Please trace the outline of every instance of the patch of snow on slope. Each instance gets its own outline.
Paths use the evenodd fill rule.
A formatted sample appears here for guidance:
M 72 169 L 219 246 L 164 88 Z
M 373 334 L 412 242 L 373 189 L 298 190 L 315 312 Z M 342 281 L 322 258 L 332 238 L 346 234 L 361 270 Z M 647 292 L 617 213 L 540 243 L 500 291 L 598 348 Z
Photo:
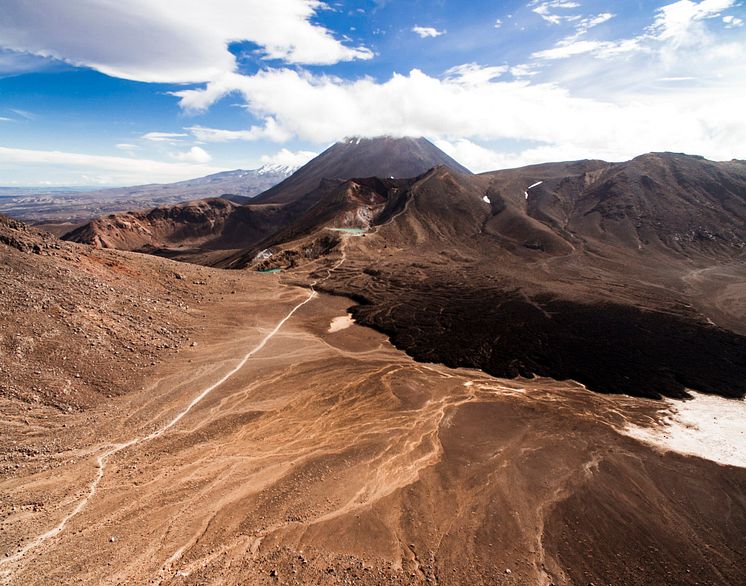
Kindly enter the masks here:
M 524 196 L 526 200 L 527 200 L 529 196 L 528 191 L 529 190 L 542 184 L 544 182 L 542 181 L 538 181 L 529 186 L 524 192 Z
M 670 415 L 665 418 L 662 425 L 658 427 L 647 427 L 631 425 L 623 430 L 625 434 L 664 450 L 695 456 L 723 464 L 746 468 L 746 400 L 737 400 L 691 392 L 693 399 L 686 401 L 677 401 L 669 400 Z
M 487 195 L 483 196 L 483 201 L 489 204 L 491 203 L 491 201 Z

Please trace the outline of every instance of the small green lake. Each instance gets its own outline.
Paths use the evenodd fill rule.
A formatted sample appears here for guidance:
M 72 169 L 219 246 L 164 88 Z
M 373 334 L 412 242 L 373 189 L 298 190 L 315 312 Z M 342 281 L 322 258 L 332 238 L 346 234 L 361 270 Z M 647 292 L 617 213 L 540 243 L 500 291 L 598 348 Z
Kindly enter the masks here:
M 281 269 L 277 268 L 273 269 L 265 269 L 257 271 L 260 273 L 277 273 L 281 272 Z

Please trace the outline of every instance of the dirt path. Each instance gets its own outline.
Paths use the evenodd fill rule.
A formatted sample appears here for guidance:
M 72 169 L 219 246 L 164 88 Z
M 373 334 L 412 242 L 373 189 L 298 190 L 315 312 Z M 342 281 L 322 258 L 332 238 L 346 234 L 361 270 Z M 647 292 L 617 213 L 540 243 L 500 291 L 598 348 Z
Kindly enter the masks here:
M 92 437 L 127 438 L 127 429 L 150 429 L 128 445 L 108 446 L 91 486 L 61 529 L 12 563 L 5 580 L 13 584 L 426 584 L 553 584 L 590 583 L 729 584 L 742 575 L 741 549 L 746 506 L 737 494 L 746 494 L 746 472 L 693 458 L 661 453 L 616 431 L 629 422 L 654 423 L 659 403 L 626 397 L 595 395 L 574 384 L 543 379 L 504 381 L 473 370 L 417 363 L 392 347 L 382 335 L 357 325 L 329 333 L 330 320 L 346 313 L 350 301 L 291 288 L 272 275 L 255 276 L 245 294 L 213 310 L 214 327 L 190 354 L 178 355 L 153 385 L 122 399 L 121 419 L 105 412 L 91 419 Z M 56 485 L 75 486 L 80 466 L 44 471 L 26 481 L 2 486 L 14 501 L 52 506 Z M 35 517 L 30 515 L 14 523 L 0 522 L 11 543 L 20 542 Z M 346 261 L 345 245 L 334 265 L 318 268 L 320 282 Z M 235 363 L 238 345 L 252 349 Z M 606 545 L 622 529 L 623 538 Z
M 79 514 L 95 496 L 99 485 L 105 475 L 108 460 L 123 451 L 158 438 L 177 425 L 188 413 L 211 393 L 230 379 L 245 366 L 248 361 L 263 349 L 297 311 L 317 297 L 315 286 L 327 280 L 335 270 L 346 261 L 346 238 L 343 234 L 340 248 L 341 257 L 327 272 L 324 278 L 313 281 L 307 297 L 291 309 L 261 341 L 241 358 L 236 366 L 211 385 L 202 390 L 191 402 L 169 421 L 147 435 L 114 445 L 96 457 L 97 472 L 85 495 L 75 506 L 56 526 L 32 539 L 12 556 L 0 559 L 0 577 L 10 576 L 12 566 L 33 550 L 38 548 L 61 533 L 70 521 Z
M 39 547 L 62 532 L 71 519 L 78 515 L 96 495 L 97 487 L 104 477 L 108 460 L 113 456 L 127 449 L 156 439 L 178 424 L 194 407 L 202 401 L 213 391 L 222 385 L 243 368 L 250 359 L 264 348 L 267 344 L 280 330 L 285 323 L 302 307 L 314 299 L 318 295 L 312 288 L 307 298 L 292 308 L 288 313 L 275 327 L 272 331 L 263 338 L 259 344 L 243 356 L 237 365 L 219 380 L 203 390 L 180 412 L 172 419 L 148 435 L 135 438 L 127 442 L 115 445 L 96 457 L 97 472 L 96 476 L 90 485 L 84 498 L 78 502 L 74 509 L 60 521 L 58 525 L 33 539 L 12 556 L 0 560 L 0 572 L 5 572 L 7 567 L 19 561 L 30 551 Z

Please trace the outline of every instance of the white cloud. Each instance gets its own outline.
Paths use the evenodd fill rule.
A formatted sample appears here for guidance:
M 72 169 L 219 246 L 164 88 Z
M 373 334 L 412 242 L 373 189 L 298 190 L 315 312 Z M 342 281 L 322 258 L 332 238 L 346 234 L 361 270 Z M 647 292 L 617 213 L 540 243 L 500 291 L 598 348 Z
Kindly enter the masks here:
M 445 77 L 449 82 L 467 85 L 476 85 L 489 82 L 499 77 L 509 70 L 507 66 L 481 66 L 475 63 L 469 63 L 453 67 L 449 69 L 445 72 Z
M 467 139 L 460 139 L 452 141 L 441 139 L 435 139 L 434 143 L 442 150 L 474 172 L 478 173 L 494 170 L 510 168 L 516 168 L 528 165 L 544 163 L 551 161 L 569 161 L 587 159 L 600 159 L 610 161 L 617 161 L 628 159 L 632 154 L 621 154 L 615 148 L 607 149 L 602 146 L 590 148 L 572 144 L 539 146 L 516 151 L 512 149 L 501 152 L 483 147 Z
M 32 112 L 26 110 L 15 108 L 10 108 L 9 110 L 24 119 L 32 121 L 37 119 L 37 115 Z
M 139 146 L 134 144 L 126 143 L 117 143 L 119 144 L 115 144 L 116 148 L 127 151 L 139 150 Z
M 721 12 L 736 5 L 736 0 L 703 0 L 696 2 L 689 0 L 679 0 L 658 9 L 654 23 L 650 30 L 657 39 L 668 42 L 674 45 L 682 45 L 693 44 L 701 40 L 706 33 L 705 29 L 701 25 L 701 21 L 720 16 Z
M 0 122 L 9 122 L 14 121 L 13 119 L 6 117 L 1 117 L 0 115 Z
M 453 158 L 464 165 L 469 169 L 476 173 L 499 169 L 509 167 L 508 158 L 492 150 L 482 147 L 467 139 L 460 139 L 453 141 L 449 141 L 442 139 L 435 139 L 434 144 Z
M 576 40 L 575 35 L 559 42 L 554 48 L 538 51 L 532 54 L 533 59 L 548 60 L 566 59 L 570 57 L 587 54 L 600 58 L 609 58 L 628 53 L 652 52 L 651 48 L 643 44 L 639 38 L 608 41 Z
M 579 2 L 560 0 L 552 0 L 546 1 L 534 0 L 528 4 L 532 8 L 533 12 L 537 14 L 543 19 L 551 24 L 557 25 L 564 21 L 570 21 L 579 19 L 580 17 L 576 15 L 563 13 L 564 12 L 557 13 L 556 10 L 565 11 L 569 9 L 580 8 Z
M 610 20 L 616 16 L 611 13 L 600 13 L 600 14 L 593 16 L 583 18 L 577 22 L 575 36 L 579 37 L 587 33 L 590 29 L 600 25 Z
M 434 38 L 445 34 L 446 30 L 439 30 L 433 27 L 414 26 L 411 30 L 422 38 L 426 38 L 430 37 Z
M 538 59 L 562 59 L 586 53 L 590 53 L 610 44 L 597 41 L 581 40 L 583 41 L 565 42 L 561 42 L 555 48 L 534 52 L 531 57 Z
M 553 83 L 533 83 L 523 80 L 502 81 L 490 67 L 483 72 L 473 63 L 458 68 L 474 83 L 464 83 L 463 75 L 451 75 L 438 79 L 413 69 L 408 75 L 394 74 L 389 80 L 380 83 L 368 78 L 348 81 L 286 69 L 266 70 L 251 76 L 234 75 L 202 90 L 180 92 L 183 108 L 207 107 L 227 92 L 236 91 L 243 95 L 251 112 L 260 117 L 271 117 L 282 132 L 318 144 L 334 141 L 342 136 L 425 135 L 453 141 L 464 138 L 474 141 L 507 139 L 532 141 L 544 145 L 544 150 L 520 155 L 524 157 L 538 153 L 578 155 L 622 159 L 653 150 L 674 150 L 702 154 L 710 158 L 746 157 L 746 123 L 741 113 L 746 80 L 735 76 L 718 79 L 715 85 L 702 84 L 685 92 L 609 93 L 603 97 L 599 87 L 595 98 L 574 97 L 568 90 Z M 742 52 L 712 57 L 721 65 L 734 62 L 740 68 Z M 661 78 L 660 72 L 651 68 L 652 81 Z
M 303 165 L 318 155 L 318 153 L 303 150 L 294 152 L 284 148 L 272 155 L 263 155 L 260 159 L 263 165 L 297 168 Z
M 74 11 L 68 3 L 55 0 L 4 0 L 0 22 L 0 47 L 22 53 L 63 60 L 76 65 L 91 67 L 110 76 L 149 82 L 202 82 L 235 70 L 235 57 L 227 49 L 228 43 L 246 40 L 257 44 L 264 58 L 300 64 L 329 64 L 356 59 L 369 59 L 374 55 L 366 47 L 349 47 L 334 38 L 328 30 L 312 21 L 318 11 L 327 8 L 320 0 L 214 0 L 181 0 L 177 3 L 166 0 L 129 0 L 125 2 L 113 2 L 109 0 L 76 0 Z
M 711 49 L 715 43 L 705 27 L 703 21 L 721 16 L 721 12 L 736 5 L 736 0 L 703 0 L 696 2 L 689 0 L 680 0 L 656 9 L 654 22 L 646 31 L 634 37 L 609 41 L 589 40 L 577 40 L 590 29 L 611 19 L 614 15 L 610 13 L 603 13 L 593 17 L 582 18 L 577 24 L 575 33 L 559 41 L 553 48 L 537 51 L 532 54 L 533 58 L 543 60 L 553 60 L 588 54 L 602 58 L 614 57 L 621 54 L 638 52 L 658 54 L 659 59 L 669 61 L 678 60 L 676 53 L 684 49 Z
M 494 24 L 494 28 L 497 29 L 501 28 L 503 23 L 501 19 L 497 18 Z
M 266 117 L 263 126 L 259 126 L 255 125 L 246 130 L 229 130 L 209 128 L 200 126 L 194 126 L 186 128 L 194 137 L 203 142 L 255 141 L 265 139 L 275 142 L 284 142 L 293 137 L 289 133 L 278 126 L 274 118 Z
M 46 151 L 0 147 L 0 169 L 6 168 L 11 169 L 16 176 L 24 176 L 23 169 L 28 169 L 27 177 L 38 177 L 41 168 L 47 176 L 60 178 L 54 183 L 63 184 L 79 184 L 81 180 L 85 183 L 100 182 L 118 185 L 135 184 L 154 182 L 172 182 L 201 176 L 222 171 L 226 169 L 200 164 L 191 164 L 183 162 L 173 163 L 123 157 L 106 156 L 54 151 Z
M 535 0 L 528 6 L 534 6 L 533 11 L 539 15 L 546 21 L 554 25 L 558 25 L 564 22 L 571 23 L 575 26 L 575 33 L 564 40 L 564 44 L 569 44 L 586 34 L 589 30 L 606 22 L 615 17 L 615 14 L 606 12 L 591 16 L 584 16 L 574 13 L 567 13 L 566 10 L 571 9 L 580 8 L 580 4 L 576 2 L 568 2 L 560 0 L 541 2 Z M 556 13 L 554 9 L 561 9 L 562 13 Z
M 142 139 L 154 142 L 177 142 L 184 138 L 188 136 L 188 134 L 182 133 L 160 132 L 149 132 L 141 136 Z
M 740 18 L 736 17 L 732 15 L 727 15 L 722 18 L 722 21 L 726 24 L 726 28 L 737 28 L 743 26 L 744 20 Z
M 209 163 L 212 159 L 210 154 L 202 148 L 194 145 L 191 149 L 185 152 L 179 152 L 171 154 L 174 159 L 185 162 L 196 163 Z
M 566 103 L 569 99 L 565 91 L 551 86 L 531 86 L 524 82 L 489 82 L 476 86 L 466 86 L 457 78 L 436 79 L 415 69 L 408 75 L 395 74 L 386 82 L 378 83 L 368 78 L 350 82 L 327 77 L 314 77 L 288 69 L 262 71 L 253 76 L 233 76 L 234 89 L 243 94 L 250 109 L 258 115 L 270 115 L 289 133 L 320 144 L 347 135 L 414 134 L 464 136 L 473 136 L 478 133 L 512 135 L 527 123 L 520 114 L 528 108 L 546 108 L 545 100 L 554 98 L 555 104 Z M 196 103 L 203 107 L 208 105 L 195 89 L 182 93 L 183 106 L 190 109 Z M 204 93 L 212 100 L 218 100 L 221 95 L 208 85 Z M 492 115 L 500 111 L 512 113 L 509 117 Z M 221 91 L 228 91 L 228 84 L 221 84 Z M 303 100 L 296 100 L 297 95 L 305 96 Z M 585 102 L 579 100 L 578 109 Z
M 516 78 L 531 77 L 539 74 L 535 67 L 529 64 L 518 64 L 520 65 L 512 66 L 509 70 L 511 75 L 512 75 Z

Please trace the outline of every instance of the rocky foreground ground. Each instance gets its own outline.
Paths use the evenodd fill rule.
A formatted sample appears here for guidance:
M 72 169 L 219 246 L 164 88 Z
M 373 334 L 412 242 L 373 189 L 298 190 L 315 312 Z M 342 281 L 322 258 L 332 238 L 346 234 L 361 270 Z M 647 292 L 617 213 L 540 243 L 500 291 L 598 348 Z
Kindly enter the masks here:
M 11 584 L 630 584 L 738 584 L 746 570 L 746 469 L 657 449 L 628 436 L 627 426 L 660 426 L 668 404 L 648 399 L 592 393 L 576 383 L 542 379 L 506 381 L 478 371 L 417 362 L 392 346 L 382 334 L 344 320 L 352 301 L 313 293 L 307 286 L 353 266 L 357 242 L 346 236 L 335 253 L 292 273 L 223 272 L 140 255 L 65 244 L 4 219 L 2 226 L 2 369 L 3 465 L 0 476 L 0 582 Z
M 5 421 L 12 431 L 7 437 L 34 429 L 43 432 L 46 421 L 66 414 L 83 413 L 132 390 L 138 381 L 146 380 L 151 369 L 194 343 L 194 339 L 209 318 L 204 310 L 223 296 L 236 294 L 237 276 L 190 265 L 168 263 L 143 255 L 128 255 L 69 244 L 11 219 L 0 217 L 0 397 Z M 49 449 L 44 443 L 32 447 L 22 440 L 2 443 L 2 466 L 11 474 L 37 451 Z

